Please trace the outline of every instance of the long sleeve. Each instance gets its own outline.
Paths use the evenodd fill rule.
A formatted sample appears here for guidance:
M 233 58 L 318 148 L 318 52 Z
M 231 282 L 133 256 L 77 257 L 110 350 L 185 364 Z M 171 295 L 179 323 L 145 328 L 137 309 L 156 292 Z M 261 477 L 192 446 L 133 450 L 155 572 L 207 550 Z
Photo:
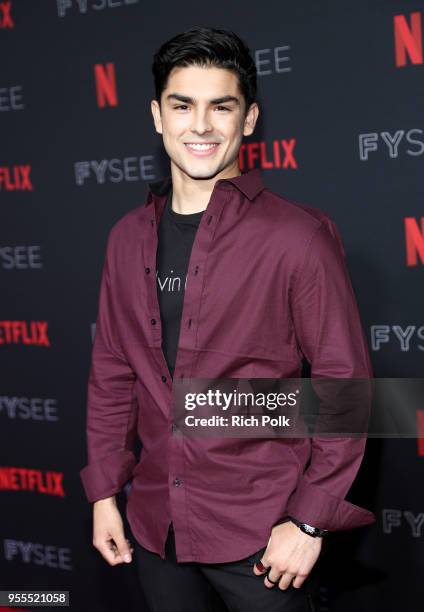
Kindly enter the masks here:
M 114 234 L 113 227 L 109 235 L 100 288 L 97 322 L 92 351 L 91 366 L 88 381 L 86 429 L 88 464 L 79 472 L 87 499 L 91 502 L 108 497 L 118 492 L 131 476 L 136 461 L 133 449 L 137 402 L 133 393 L 135 378 L 135 374 L 122 351 L 116 331 L 114 302 L 118 297 L 114 288 L 113 278 L 115 271 L 113 252 L 114 246 Z
M 329 218 L 325 218 L 314 233 L 306 249 L 291 295 L 291 312 L 299 348 L 311 366 L 311 378 L 356 378 L 369 379 L 373 377 L 371 363 L 354 293 L 345 261 L 343 243 L 334 222 Z M 311 441 L 311 454 L 310 461 L 297 487 L 289 500 L 287 512 L 297 519 L 317 527 L 332 530 L 348 529 L 372 523 L 376 520 L 373 513 L 351 503 L 344 499 L 359 469 L 365 449 L 366 437 L 326 437 L 312 436 Z M 366 406 L 358 406 L 358 410 L 367 410 Z

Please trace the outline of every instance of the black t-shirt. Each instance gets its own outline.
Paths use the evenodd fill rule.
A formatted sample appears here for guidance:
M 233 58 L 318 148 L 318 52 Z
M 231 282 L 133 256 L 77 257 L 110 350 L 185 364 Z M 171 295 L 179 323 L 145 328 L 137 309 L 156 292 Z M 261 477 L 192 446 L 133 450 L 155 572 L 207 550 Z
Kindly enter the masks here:
M 187 272 L 190 255 L 196 232 L 204 211 L 191 214 L 180 214 L 172 209 L 172 189 L 171 189 L 159 224 L 158 233 L 157 266 L 157 274 L 156 278 L 158 298 L 161 316 L 163 335 L 162 348 L 172 377 L 174 372 L 185 288 L 187 280 Z

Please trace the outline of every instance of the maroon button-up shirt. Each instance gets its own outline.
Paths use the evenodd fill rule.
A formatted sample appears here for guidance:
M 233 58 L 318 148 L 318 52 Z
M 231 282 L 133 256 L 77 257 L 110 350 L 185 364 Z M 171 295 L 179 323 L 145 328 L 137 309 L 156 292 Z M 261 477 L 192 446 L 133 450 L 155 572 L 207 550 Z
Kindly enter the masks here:
M 128 521 L 139 543 L 163 557 L 169 523 L 173 520 L 178 562 L 225 562 L 244 558 L 267 544 L 272 526 L 288 514 L 319 528 L 342 530 L 374 523 L 374 514 L 344 499 L 361 464 L 366 438 L 191 438 L 173 433 L 172 381 L 161 346 L 162 334 L 156 283 L 157 229 L 171 182 L 170 176 L 149 185 L 147 202 L 124 215 L 110 230 L 101 284 L 97 322 L 88 387 L 87 424 L 88 464 L 79 472 L 89 502 L 116 494 L 132 478 L 126 510 Z M 174 378 L 268 378 L 301 377 L 303 356 L 311 363 L 311 377 L 372 378 L 370 358 L 345 260 L 342 241 L 333 220 L 319 210 L 292 203 L 264 186 L 259 168 L 236 177 L 216 181 L 193 244 L 188 270 Z M 139 462 L 134 455 L 135 434 L 143 444 Z

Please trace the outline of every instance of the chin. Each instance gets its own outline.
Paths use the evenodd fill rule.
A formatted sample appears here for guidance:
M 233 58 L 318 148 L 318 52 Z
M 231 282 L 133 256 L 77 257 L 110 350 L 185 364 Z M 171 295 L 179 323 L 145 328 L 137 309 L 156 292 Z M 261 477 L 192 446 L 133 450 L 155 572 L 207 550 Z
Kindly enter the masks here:
M 183 168 L 184 172 L 189 176 L 194 179 L 204 179 L 202 180 L 210 179 L 220 172 L 221 168 L 218 166 L 213 168 L 192 168 L 194 167 L 187 168 Z

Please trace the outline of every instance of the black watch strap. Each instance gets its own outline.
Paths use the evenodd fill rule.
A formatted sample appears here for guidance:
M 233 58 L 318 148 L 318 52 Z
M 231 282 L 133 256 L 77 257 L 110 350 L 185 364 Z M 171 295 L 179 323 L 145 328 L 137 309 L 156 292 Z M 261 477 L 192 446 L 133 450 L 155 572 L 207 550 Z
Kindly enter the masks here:
M 290 520 L 301 529 L 301 531 L 313 537 L 324 537 L 329 534 L 329 530 L 317 528 L 310 525 L 302 522 L 290 516 Z

